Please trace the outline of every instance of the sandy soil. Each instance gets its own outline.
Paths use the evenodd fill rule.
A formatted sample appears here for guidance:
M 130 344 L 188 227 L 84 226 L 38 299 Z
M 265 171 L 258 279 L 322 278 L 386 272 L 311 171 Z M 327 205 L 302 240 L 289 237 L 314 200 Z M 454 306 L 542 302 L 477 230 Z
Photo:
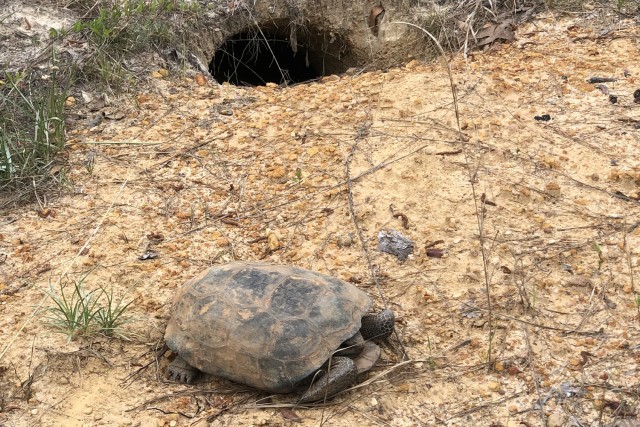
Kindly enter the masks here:
M 322 82 L 290 87 L 241 88 L 204 84 L 174 74 L 153 80 L 155 90 L 137 94 L 127 103 L 106 106 L 108 119 L 93 129 L 79 126 L 69 134 L 69 195 L 1 213 L 0 224 L 0 426 L 310 425 L 461 426 L 601 425 L 635 417 L 639 392 L 638 259 L 640 252 L 640 170 L 639 107 L 632 95 L 640 85 L 639 28 L 622 21 L 617 31 L 605 34 L 591 24 L 558 22 L 550 18 L 519 29 L 517 42 L 466 58 L 451 61 L 458 96 L 459 134 L 445 65 L 412 63 L 403 68 L 352 76 L 330 76 Z M 173 293 L 179 285 L 209 265 L 235 259 L 266 260 L 311 268 L 355 283 L 398 314 L 398 337 L 385 346 L 382 359 L 367 385 L 340 396 L 325 407 L 283 409 L 277 406 L 296 401 L 293 396 L 268 397 L 216 379 L 192 387 L 168 383 L 163 376 L 170 354 L 154 362 L 153 352 L 161 343 Z M 134 319 L 121 330 L 128 340 L 94 336 L 68 339 L 45 324 L 42 308 L 52 306 L 43 292 L 89 273 L 85 287 L 107 286 L 135 301 L 129 310 Z M 415 251 L 404 263 L 376 249 L 379 231 L 394 229 L 415 241 Z M 601 90 L 586 80 L 593 76 L 618 78 Z M 157 258 L 140 260 L 146 251 L 156 252 Z M 549 113 L 550 122 L 533 119 Z M 615 105 L 604 92 L 618 96 Z M 402 346 L 410 359 L 402 363 Z

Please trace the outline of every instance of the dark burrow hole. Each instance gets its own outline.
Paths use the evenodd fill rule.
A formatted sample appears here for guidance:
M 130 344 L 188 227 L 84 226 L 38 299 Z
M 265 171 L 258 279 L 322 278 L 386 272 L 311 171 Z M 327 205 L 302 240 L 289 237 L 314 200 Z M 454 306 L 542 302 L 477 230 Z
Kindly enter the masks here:
M 334 34 L 300 27 L 292 33 L 290 24 L 278 26 L 271 23 L 269 25 L 237 34 L 225 41 L 215 53 L 209 65 L 209 70 L 218 83 L 227 82 L 235 85 L 248 86 L 264 85 L 269 82 L 280 84 L 289 84 L 310 81 L 326 75 L 339 74 L 356 65 L 356 61 L 350 55 L 349 45 L 340 37 Z M 290 41 L 293 34 L 294 42 Z

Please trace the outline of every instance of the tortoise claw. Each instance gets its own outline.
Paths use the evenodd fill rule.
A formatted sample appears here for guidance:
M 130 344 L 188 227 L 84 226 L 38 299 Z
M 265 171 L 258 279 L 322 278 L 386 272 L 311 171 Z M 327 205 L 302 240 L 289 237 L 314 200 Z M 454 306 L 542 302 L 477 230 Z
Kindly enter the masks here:
M 190 384 L 194 382 L 200 372 L 195 368 L 191 366 L 185 361 L 181 357 L 177 357 L 169 366 L 167 370 L 169 378 L 174 381 L 181 383 Z

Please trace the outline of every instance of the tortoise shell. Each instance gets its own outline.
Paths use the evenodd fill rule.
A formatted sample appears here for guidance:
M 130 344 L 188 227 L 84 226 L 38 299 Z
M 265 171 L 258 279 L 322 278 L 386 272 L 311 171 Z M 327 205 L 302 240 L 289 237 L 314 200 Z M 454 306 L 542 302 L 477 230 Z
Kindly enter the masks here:
M 299 383 L 317 370 L 343 342 L 359 331 L 362 316 L 367 313 L 372 303 L 371 298 L 357 287 L 333 277 L 297 267 L 254 262 L 234 262 L 210 268 L 184 284 L 174 298 L 172 314 L 165 333 L 165 339 L 168 346 L 192 366 L 202 371 L 261 389 L 283 394 L 293 391 Z

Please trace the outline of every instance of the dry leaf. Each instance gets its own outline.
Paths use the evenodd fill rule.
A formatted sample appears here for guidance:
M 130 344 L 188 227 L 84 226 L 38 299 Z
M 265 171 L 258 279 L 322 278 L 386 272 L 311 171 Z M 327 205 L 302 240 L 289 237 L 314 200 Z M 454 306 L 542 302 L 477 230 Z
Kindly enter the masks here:
M 104 116 L 108 119 L 113 120 L 121 120 L 125 118 L 125 114 L 121 110 L 117 110 L 111 113 L 108 113 Z
M 280 412 L 284 419 L 291 421 L 297 422 L 301 422 L 303 418 L 299 416 L 293 409 L 284 407 L 286 408 L 280 408 Z
M 374 6 L 371 10 L 368 19 L 368 26 L 372 32 L 373 35 L 377 36 L 379 29 L 379 24 L 384 16 L 385 10 L 382 6 Z
M 490 44 L 497 40 L 508 41 L 513 41 L 515 38 L 514 28 L 511 22 L 507 21 L 499 24 L 495 24 L 481 29 L 476 33 L 477 46 L 480 47 Z
M 206 78 L 205 77 L 202 73 L 198 73 L 195 77 L 195 82 L 200 86 L 204 86 L 207 82 Z

